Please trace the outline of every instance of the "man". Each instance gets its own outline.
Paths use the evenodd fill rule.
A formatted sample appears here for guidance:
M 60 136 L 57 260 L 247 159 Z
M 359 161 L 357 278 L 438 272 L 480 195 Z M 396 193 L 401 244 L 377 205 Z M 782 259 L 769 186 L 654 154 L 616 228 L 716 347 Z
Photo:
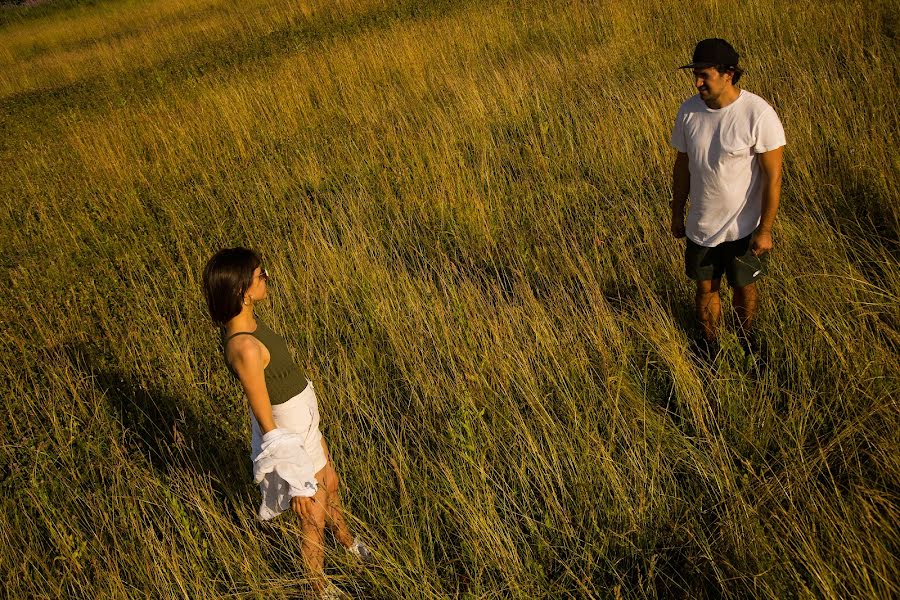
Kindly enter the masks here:
M 772 230 L 780 199 L 784 131 L 775 110 L 760 97 L 736 86 L 744 71 L 738 66 L 739 55 L 727 41 L 716 38 L 701 41 L 696 45 L 691 63 L 679 68 L 691 70 L 698 93 L 683 103 L 677 114 L 670 144 L 678 151 L 673 170 L 673 199 L 671 203 L 671 233 L 676 238 L 687 237 L 685 264 L 687 276 L 696 281 L 696 312 L 702 335 L 696 346 L 708 358 L 714 357 L 718 350 L 717 334 L 721 315 L 719 292 L 723 274 L 733 289 L 733 302 L 739 325 L 739 338 L 746 354 L 757 352 L 752 326 L 757 308 L 757 282 L 765 272 L 765 256 L 773 247 Z M 685 224 L 685 207 L 689 196 L 690 204 Z

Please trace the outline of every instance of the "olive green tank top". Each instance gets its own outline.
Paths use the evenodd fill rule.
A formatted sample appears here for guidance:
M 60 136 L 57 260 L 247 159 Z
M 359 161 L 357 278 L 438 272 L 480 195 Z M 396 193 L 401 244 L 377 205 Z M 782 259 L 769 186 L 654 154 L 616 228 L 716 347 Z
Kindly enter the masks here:
M 223 355 L 227 342 L 232 338 L 242 334 L 251 335 L 261 342 L 270 353 L 270 362 L 264 370 L 265 381 L 271 404 L 275 405 L 284 403 L 304 390 L 308 383 L 307 379 L 304 374 L 294 362 L 283 339 L 257 318 L 257 329 L 252 332 L 237 332 L 226 338 L 223 328 L 222 333 L 222 341 Z

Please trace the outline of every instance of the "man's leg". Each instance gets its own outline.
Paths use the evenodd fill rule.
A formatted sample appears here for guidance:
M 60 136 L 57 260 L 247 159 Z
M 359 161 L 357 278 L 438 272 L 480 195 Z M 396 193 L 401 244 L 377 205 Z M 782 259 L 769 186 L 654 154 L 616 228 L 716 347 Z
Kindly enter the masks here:
M 753 254 L 750 248 L 751 237 L 749 236 L 733 243 L 731 249 L 733 256 L 726 268 L 726 274 L 733 291 L 733 304 L 738 323 L 738 336 L 742 347 L 746 354 L 759 354 L 759 348 L 753 334 L 753 327 L 758 305 L 758 292 L 757 283 L 766 271 L 766 264 L 765 257 L 758 257 Z
M 707 247 L 701 246 L 688 239 L 685 248 L 685 271 L 687 276 L 696 282 L 695 303 L 695 314 L 701 329 L 701 335 L 693 344 L 695 352 L 704 360 L 708 362 L 713 361 L 718 353 L 717 333 L 721 317 L 721 305 L 719 293 L 724 267 L 721 257 L 721 247 Z
M 733 288 L 734 296 L 733 303 L 738 322 L 738 337 L 741 345 L 746 355 L 759 355 L 762 351 L 753 332 L 753 322 L 758 308 L 758 292 L 755 283 Z
M 745 338 L 749 338 L 751 333 L 753 321 L 757 311 L 758 301 L 756 283 L 733 288 L 733 304 L 738 321 L 740 335 Z
M 717 339 L 718 328 L 721 318 L 721 305 L 719 293 L 721 283 L 721 279 L 714 279 L 710 280 L 698 280 L 696 284 L 695 307 L 703 338 L 707 344 L 714 344 Z

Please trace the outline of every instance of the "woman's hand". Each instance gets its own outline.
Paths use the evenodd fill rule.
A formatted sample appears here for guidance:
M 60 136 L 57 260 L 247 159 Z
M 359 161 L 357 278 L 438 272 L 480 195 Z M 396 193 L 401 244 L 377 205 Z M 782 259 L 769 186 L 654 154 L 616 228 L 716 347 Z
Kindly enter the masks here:
M 294 496 L 291 501 L 291 509 L 305 521 L 313 521 L 314 519 L 315 497 Z
M 291 507 L 292 511 L 299 515 L 306 525 L 320 527 L 324 525 L 327 501 L 326 491 L 323 485 L 320 483 L 315 494 L 311 497 L 297 496 L 293 497 L 291 501 Z

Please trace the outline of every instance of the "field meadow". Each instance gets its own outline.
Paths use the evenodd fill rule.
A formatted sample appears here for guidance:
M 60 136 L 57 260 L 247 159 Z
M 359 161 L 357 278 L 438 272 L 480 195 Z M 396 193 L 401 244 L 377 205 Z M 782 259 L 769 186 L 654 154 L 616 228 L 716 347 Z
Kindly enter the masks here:
M 296 360 L 315 382 L 351 525 L 375 549 L 377 563 L 362 568 L 329 540 L 325 570 L 351 598 L 884 598 L 900 596 L 900 207 L 898 189 L 898 9 L 890 1 L 660 0 L 395 0 L 71 0 L 0 7 L 0 377 L 0 581 L 8 598 L 295 598 L 311 594 L 300 558 L 299 521 L 289 514 L 263 525 L 254 516 L 260 498 L 250 475 L 248 407 L 223 364 L 217 331 L 207 318 L 199 284 L 203 264 L 219 248 L 244 244 L 261 252 L 273 282 L 260 316 L 284 335 Z M 667 233 L 673 151 L 667 142 L 677 106 L 693 93 L 691 78 L 680 70 L 698 39 L 728 38 L 742 55 L 743 87 L 769 100 L 787 133 L 783 195 L 757 329 L 769 349 L 761 362 L 744 359 L 727 310 L 722 353 L 713 365 L 697 361 L 688 348 L 695 334 L 692 284 L 683 276 L 682 244 Z

